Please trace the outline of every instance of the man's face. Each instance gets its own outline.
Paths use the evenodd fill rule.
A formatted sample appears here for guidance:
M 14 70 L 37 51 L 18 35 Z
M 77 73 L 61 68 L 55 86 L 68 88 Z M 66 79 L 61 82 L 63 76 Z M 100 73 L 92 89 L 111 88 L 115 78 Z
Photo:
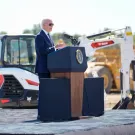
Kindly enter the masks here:
M 54 25 L 52 21 L 53 20 L 47 20 L 47 22 L 46 20 L 43 26 L 43 27 L 47 32 L 51 32 L 52 30 L 53 25 Z

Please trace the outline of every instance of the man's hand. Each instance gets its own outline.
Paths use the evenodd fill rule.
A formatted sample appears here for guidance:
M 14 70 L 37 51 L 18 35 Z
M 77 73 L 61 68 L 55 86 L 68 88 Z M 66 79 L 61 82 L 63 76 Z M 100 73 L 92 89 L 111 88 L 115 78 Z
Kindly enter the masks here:
M 67 44 L 62 43 L 60 44 L 55 45 L 56 50 L 57 49 L 61 49 L 67 46 L 65 45 Z

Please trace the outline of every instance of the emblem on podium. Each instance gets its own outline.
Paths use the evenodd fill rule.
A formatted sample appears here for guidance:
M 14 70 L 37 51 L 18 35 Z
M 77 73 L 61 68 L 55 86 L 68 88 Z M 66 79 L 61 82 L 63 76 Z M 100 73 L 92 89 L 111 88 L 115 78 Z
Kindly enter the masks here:
M 83 54 L 81 50 L 79 49 L 77 49 L 76 52 L 76 58 L 78 63 L 81 64 L 83 63 Z

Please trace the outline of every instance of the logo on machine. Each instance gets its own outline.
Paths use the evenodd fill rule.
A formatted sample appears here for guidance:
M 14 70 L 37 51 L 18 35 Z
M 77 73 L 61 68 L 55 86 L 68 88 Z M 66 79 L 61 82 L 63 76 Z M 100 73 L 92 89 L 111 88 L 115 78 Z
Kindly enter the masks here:
M 96 48 L 104 46 L 108 46 L 114 44 L 114 41 L 111 40 L 109 41 L 96 42 L 95 42 L 90 45 L 94 48 Z
M 81 64 L 83 63 L 83 54 L 81 50 L 77 49 L 76 52 L 76 58 L 78 63 Z
M 31 102 L 31 97 L 27 97 L 27 101 L 30 102 Z

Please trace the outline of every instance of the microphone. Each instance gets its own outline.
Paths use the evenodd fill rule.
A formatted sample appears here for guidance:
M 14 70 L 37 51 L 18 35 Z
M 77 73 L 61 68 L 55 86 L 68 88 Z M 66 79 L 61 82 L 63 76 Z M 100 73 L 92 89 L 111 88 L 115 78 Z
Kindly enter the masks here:
M 63 36 L 68 39 L 70 39 L 72 44 L 75 46 L 77 45 L 77 47 L 80 43 L 76 37 L 75 39 L 75 37 L 65 33 L 63 33 Z
M 63 33 L 63 36 L 68 39 L 73 39 L 73 36 L 69 35 L 70 34 Z

